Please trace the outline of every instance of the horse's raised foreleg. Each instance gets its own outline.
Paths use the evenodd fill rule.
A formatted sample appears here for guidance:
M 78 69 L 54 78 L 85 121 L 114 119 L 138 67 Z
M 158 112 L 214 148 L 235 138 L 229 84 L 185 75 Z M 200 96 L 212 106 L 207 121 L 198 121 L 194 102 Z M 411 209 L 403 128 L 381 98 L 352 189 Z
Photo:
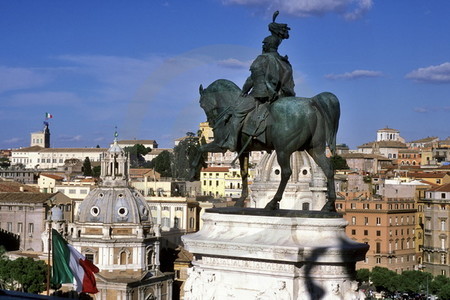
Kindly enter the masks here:
M 248 152 L 244 152 L 239 156 L 240 168 L 242 184 L 241 197 L 236 201 L 235 206 L 238 207 L 244 207 L 245 205 L 245 201 L 248 196 L 248 172 L 249 154 Z
M 326 203 L 320 211 L 336 212 L 335 204 L 336 196 L 334 178 L 334 171 L 331 164 L 330 160 L 326 156 L 324 151 L 320 151 L 317 149 L 309 149 L 308 152 L 323 171 L 327 179 L 327 183 L 328 199 Z
M 279 186 L 275 195 L 271 201 L 265 206 L 265 209 L 270 210 L 275 210 L 279 208 L 278 203 L 282 198 L 284 191 L 289 180 L 292 174 L 292 170 L 290 166 L 290 157 L 291 153 L 287 153 L 283 151 L 276 151 L 277 156 L 277 160 L 280 166 L 281 170 L 281 180 Z
M 196 155 L 191 164 L 191 168 L 190 170 L 189 177 L 191 181 L 194 181 L 199 173 L 202 166 L 204 162 L 203 158 L 203 154 L 207 152 L 224 152 L 223 148 L 222 148 L 213 142 L 200 146 Z

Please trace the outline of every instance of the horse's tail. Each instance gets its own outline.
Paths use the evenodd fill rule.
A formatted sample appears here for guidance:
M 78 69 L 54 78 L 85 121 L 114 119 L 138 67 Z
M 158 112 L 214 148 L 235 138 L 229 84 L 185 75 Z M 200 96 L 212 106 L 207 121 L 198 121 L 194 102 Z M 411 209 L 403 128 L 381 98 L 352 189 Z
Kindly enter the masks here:
M 314 103 L 318 106 L 319 110 L 323 116 L 326 126 L 325 125 L 326 140 L 333 156 L 336 154 L 336 138 L 339 124 L 340 114 L 340 104 L 338 98 L 333 94 L 328 92 L 324 92 L 314 97 Z

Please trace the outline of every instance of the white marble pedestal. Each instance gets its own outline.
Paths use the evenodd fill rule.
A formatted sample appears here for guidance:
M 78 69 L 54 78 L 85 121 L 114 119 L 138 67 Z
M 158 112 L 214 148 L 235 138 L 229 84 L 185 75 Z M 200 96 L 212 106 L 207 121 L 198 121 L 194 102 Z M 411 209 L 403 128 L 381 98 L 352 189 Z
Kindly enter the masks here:
M 186 249 L 194 254 L 193 268 L 189 270 L 189 276 L 185 284 L 185 300 L 196 299 L 284 299 L 308 299 L 312 300 L 327 299 L 364 299 L 357 290 L 357 283 L 353 281 L 356 262 L 364 259 L 369 246 L 352 241 L 345 234 L 346 221 L 337 213 L 323 213 L 315 211 L 295 211 L 281 210 L 272 212 L 261 209 L 224 208 L 207 210 L 203 216 L 203 227 L 199 232 L 181 237 Z

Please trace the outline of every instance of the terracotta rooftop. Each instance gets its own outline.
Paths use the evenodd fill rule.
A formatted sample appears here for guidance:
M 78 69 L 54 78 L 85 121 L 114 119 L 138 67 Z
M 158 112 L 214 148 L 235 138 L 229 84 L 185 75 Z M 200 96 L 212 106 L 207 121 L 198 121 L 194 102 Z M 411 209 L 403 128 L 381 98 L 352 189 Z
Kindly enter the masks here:
M 374 159 L 390 161 L 392 159 L 389 159 L 381 155 L 373 154 L 369 154 L 357 152 L 353 152 L 355 153 L 344 153 L 339 155 L 342 157 L 348 159 L 358 159 L 356 158 Z
M 430 189 L 430 191 L 439 192 L 450 192 L 450 182 L 449 184 L 445 184 L 440 186 L 432 187 L 434 188 Z
M 57 180 L 63 180 L 64 178 L 65 177 L 57 176 L 59 175 L 49 174 L 40 174 L 40 176 L 43 176 Z
M 439 139 L 437 138 L 439 137 L 426 137 L 428 138 L 424 138 L 417 140 L 409 142 L 411 143 L 428 143 L 432 142 Z
M 228 172 L 229 170 L 229 168 L 227 167 L 209 167 L 207 168 L 202 168 L 201 172 Z
M 13 181 L 6 181 L 0 180 L 0 192 L 21 192 L 21 187 L 23 190 L 23 192 L 39 192 L 39 188 L 34 187 L 20 183 Z
M 422 178 L 442 178 L 446 176 L 448 174 L 444 172 L 412 172 L 408 174 L 409 177 Z
M 398 141 L 374 141 L 376 142 L 372 142 L 366 143 L 360 146 L 357 147 L 360 148 L 372 148 L 376 143 L 379 148 L 407 148 L 407 146 L 405 143 Z
M 24 192 L 9 192 L 5 193 L 0 193 L 0 203 L 43 203 L 52 198 L 55 194 L 40 193 Z

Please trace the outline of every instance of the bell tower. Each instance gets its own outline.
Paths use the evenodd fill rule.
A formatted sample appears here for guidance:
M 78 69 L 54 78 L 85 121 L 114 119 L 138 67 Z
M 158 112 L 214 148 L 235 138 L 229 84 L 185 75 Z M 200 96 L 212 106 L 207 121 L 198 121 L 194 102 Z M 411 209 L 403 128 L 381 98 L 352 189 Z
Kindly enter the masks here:
M 42 131 L 35 132 L 31 133 L 30 146 L 39 146 L 45 148 L 50 148 L 50 135 L 49 124 L 48 122 L 44 122 L 44 127 Z

